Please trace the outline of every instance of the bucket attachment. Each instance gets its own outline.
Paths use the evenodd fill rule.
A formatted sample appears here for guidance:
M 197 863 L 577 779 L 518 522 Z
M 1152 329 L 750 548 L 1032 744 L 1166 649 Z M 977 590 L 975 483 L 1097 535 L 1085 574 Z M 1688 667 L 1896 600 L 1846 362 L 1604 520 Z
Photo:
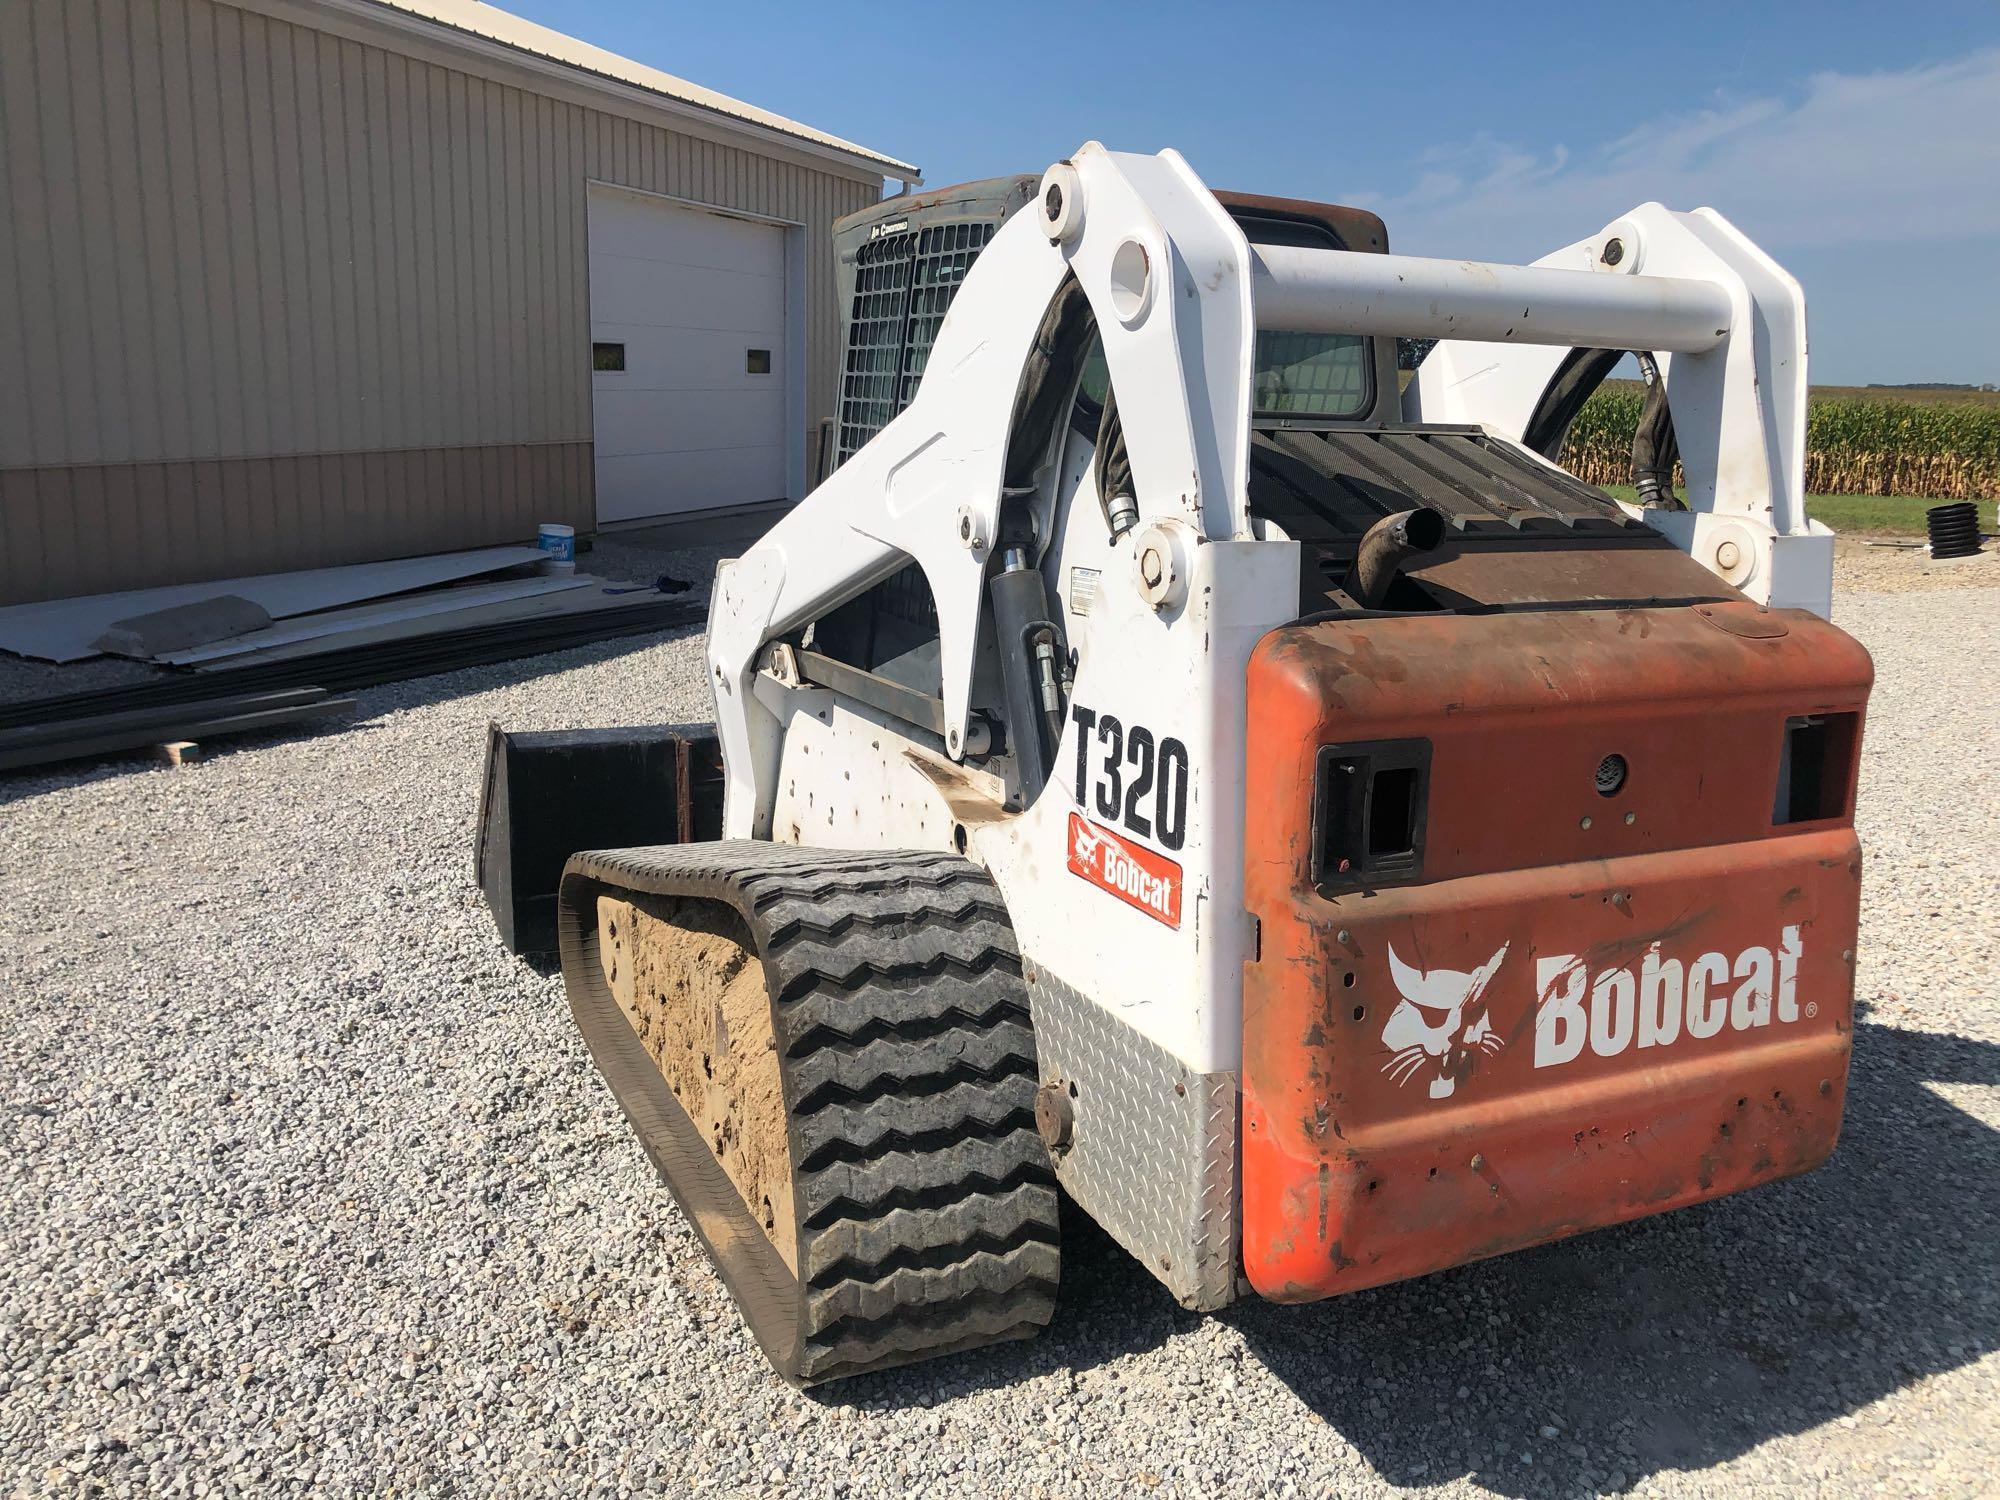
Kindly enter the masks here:
M 674 844 L 720 837 L 723 777 L 719 742 L 711 725 L 648 726 L 552 732 L 510 732 L 493 722 L 489 735 L 476 842 L 476 876 L 507 948 L 517 954 L 555 953 L 557 889 L 568 857 L 583 849 Z

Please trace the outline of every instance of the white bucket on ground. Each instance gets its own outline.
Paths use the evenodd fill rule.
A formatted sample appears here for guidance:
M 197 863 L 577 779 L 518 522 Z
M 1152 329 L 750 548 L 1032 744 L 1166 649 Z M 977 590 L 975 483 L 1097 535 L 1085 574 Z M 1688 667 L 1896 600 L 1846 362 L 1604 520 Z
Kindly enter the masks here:
M 576 573 L 576 563 L 572 560 L 561 560 L 550 558 L 537 565 L 538 574 L 545 576 L 568 576 Z
M 536 544 L 550 557 L 551 562 L 574 564 L 575 557 L 574 530 L 573 526 L 556 523 L 541 523 Z

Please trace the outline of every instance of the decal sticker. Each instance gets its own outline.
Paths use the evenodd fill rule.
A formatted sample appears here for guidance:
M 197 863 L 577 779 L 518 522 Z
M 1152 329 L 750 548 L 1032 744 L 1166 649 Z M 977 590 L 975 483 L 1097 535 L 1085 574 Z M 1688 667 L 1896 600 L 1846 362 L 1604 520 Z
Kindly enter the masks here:
M 1074 793 L 1077 806 L 1087 811 L 1094 805 L 1099 817 L 1122 824 L 1134 835 L 1155 840 L 1169 850 L 1182 849 L 1186 836 L 1190 763 L 1185 743 L 1135 722 L 1128 726 L 1115 715 L 1072 704 L 1076 752 Z
M 1482 965 L 1468 972 L 1449 970 L 1417 970 L 1402 960 L 1391 943 L 1388 949 L 1392 978 L 1400 997 L 1384 1028 L 1382 1039 L 1391 1056 L 1381 1069 L 1399 1086 L 1422 1074 L 1427 1080 L 1430 1098 L 1451 1098 L 1473 1052 L 1497 1053 L 1505 1041 L 1492 1029 L 1484 996 L 1509 948 L 1506 943 Z
M 1172 928 L 1179 928 L 1181 915 L 1182 869 L 1177 863 L 1071 811 L 1068 818 L 1068 864 L 1071 871 Z
M 1797 997 L 1797 966 L 1802 953 L 1800 926 L 1786 925 L 1776 949 L 1752 945 L 1731 958 L 1720 952 L 1707 952 L 1687 963 L 1661 955 L 1661 944 L 1654 942 L 1638 965 L 1592 970 L 1578 955 L 1546 955 L 1538 958 L 1535 1066 L 1540 1069 L 1572 1062 L 1587 1049 L 1598 1057 L 1614 1057 L 1631 1048 L 1671 1045 L 1683 1034 L 1697 1040 L 1712 1038 L 1725 1029 L 1740 1031 L 1799 1020 L 1802 1012 Z M 1808 1002 L 1802 1009 L 1807 1019 L 1817 1015 L 1817 1003 Z
M 1606 1060 L 1633 1051 L 1817 1018 L 1818 1003 L 1797 999 L 1797 970 L 1802 951 L 1801 926 L 1786 925 L 1775 948 L 1753 945 L 1734 955 L 1708 951 L 1688 960 L 1663 955 L 1661 942 L 1652 942 L 1638 963 L 1598 968 L 1573 953 L 1536 955 L 1532 1002 L 1535 1069 L 1566 1066 L 1589 1054 Z M 1391 979 L 1399 998 L 1380 1035 L 1387 1057 L 1379 1070 L 1400 1087 L 1422 1078 L 1431 1100 L 1450 1099 L 1481 1061 L 1503 1052 L 1507 1039 L 1492 1025 L 1490 993 L 1511 946 L 1507 942 L 1472 970 L 1421 969 L 1405 961 L 1391 942 L 1387 947 Z M 1516 992 L 1526 987 L 1527 972 L 1517 965 Z
M 1070 570 L 1070 591 L 1069 608 L 1071 613 L 1080 616 L 1085 616 L 1091 613 L 1099 589 L 1101 570 L 1074 566 Z

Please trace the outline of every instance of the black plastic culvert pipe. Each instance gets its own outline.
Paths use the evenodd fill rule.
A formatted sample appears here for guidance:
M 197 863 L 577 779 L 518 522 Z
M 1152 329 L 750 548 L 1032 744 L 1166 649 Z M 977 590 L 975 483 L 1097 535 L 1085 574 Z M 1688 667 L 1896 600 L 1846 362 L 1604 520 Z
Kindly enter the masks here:
M 1950 558 L 1973 555 L 1979 551 L 1981 541 L 1976 508 L 1974 502 L 1957 502 L 1928 508 L 1926 512 L 1926 523 L 1931 555 L 1935 558 Z

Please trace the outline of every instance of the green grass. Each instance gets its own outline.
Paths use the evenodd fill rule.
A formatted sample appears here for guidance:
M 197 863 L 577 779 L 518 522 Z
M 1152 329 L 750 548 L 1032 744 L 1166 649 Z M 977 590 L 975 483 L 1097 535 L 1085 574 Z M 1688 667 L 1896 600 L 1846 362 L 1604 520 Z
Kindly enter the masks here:
M 1835 494 L 1806 496 L 1807 514 L 1839 533 L 1863 535 L 1922 537 L 1925 533 L 1925 510 L 1944 501 L 1915 497 Z M 2000 529 L 1996 522 L 1996 500 L 1977 501 L 1981 530 L 1990 534 Z M 1626 502 L 1636 502 L 1636 490 L 1629 486 L 1607 486 L 1607 492 Z
M 1921 537 L 1925 534 L 1925 511 L 1930 506 L 1945 502 L 1911 497 L 1860 495 L 1807 496 L 1807 514 L 1838 532 Z M 1992 533 L 1996 528 L 1996 501 L 1990 499 L 1976 501 L 1982 531 Z

